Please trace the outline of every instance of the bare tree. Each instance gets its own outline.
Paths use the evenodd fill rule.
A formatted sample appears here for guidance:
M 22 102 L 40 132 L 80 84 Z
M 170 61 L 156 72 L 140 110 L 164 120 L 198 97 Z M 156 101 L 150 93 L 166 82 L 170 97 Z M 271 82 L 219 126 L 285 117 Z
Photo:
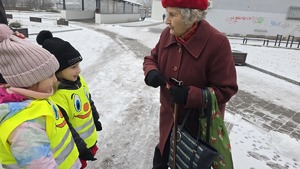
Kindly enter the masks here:
M 6 9 L 8 9 L 16 7 L 16 3 L 17 5 L 18 0 L 4 0 L 2 1 L 5 6 Z
M 29 9 L 37 9 L 44 10 L 49 9 L 54 6 L 52 0 L 2 0 L 3 3 L 6 9 L 26 8 Z
M 145 9 L 147 14 L 150 13 L 151 13 L 152 1 L 153 0 L 137 0 L 137 2 L 143 4 L 143 6 Z

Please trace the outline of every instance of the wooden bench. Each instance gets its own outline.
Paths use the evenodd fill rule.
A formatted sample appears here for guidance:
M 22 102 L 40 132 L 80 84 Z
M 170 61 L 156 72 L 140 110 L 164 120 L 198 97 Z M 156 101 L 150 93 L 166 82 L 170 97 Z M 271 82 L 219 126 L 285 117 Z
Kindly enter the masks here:
M 286 46 L 285 47 L 293 48 L 292 47 L 294 46 L 292 45 L 297 45 L 297 49 L 298 48 L 300 47 L 300 41 L 296 42 L 298 41 L 289 42 L 291 41 L 285 41 Z
M 29 17 L 29 20 L 33 22 L 42 22 L 42 19 L 38 17 Z
M 6 18 L 9 19 L 13 19 L 13 15 L 11 14 L 6 14 Z
M 246 61 L 247 53 L 236 50 L 232 50 L 232 54 L 234 59 L 235 65 L 241 66 L 245 66 L 246 65 Z
M 247 44 L 248 42 L 248 40 L 261 41 L 264 43 L 262 44 L 268 46 L 269 45 L 269 41 L 271 40 L 264 38 L 258 38 L 248 37 L 244 37 L 243 40 L 243 44 Z
M 267 46 L 271 45 L 275 47 L 280 47 L 291 48 L 294 46 L 292 45 L 297 45 L 297 49 L 298 48 L 300 47 L 300 37 L 295 37 L 291 35 L 290 35 L 286 38 L 285 38 L 281 35 L 277 34 L 277 36 L 272 37 L 268 37 L 268 39 L 263 36 L 250 34 L 248 34 L 244 37 L 243 38 L 243 44 L 248 44 L 248 41 L 252 40 L 254 43 L 256 40 L 256 44 L 249 44 L 252 45 L 260 45 L 262 44 L 257 44 L 257 41 L 261 41 L 263 46 Z
M 13 31 L 18 31 L 18 32 L 23 34 L 25 37 L 29 37 L 28 30 L 28 28 L 13 28 L 12 27 Z
M 68 22 L 69 21 L 60 19 L 58 20 L 57 21 L 57 25 L 64 25 L 68 26 Z
M 287 42 L 285 44 L 287 45 L 284 47 L 288 47 L 292 48 L 293 45 L 296 44 L 298 49 L 300 45 L 300 37 L 296 37 L 291 35 L 290 34 L 285 42 Z

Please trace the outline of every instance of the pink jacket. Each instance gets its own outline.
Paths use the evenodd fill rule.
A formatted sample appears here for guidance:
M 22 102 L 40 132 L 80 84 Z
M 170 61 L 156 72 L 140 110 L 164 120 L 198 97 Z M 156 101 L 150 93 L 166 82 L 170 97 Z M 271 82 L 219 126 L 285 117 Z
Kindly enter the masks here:
M 53 155 L 50 149 L 50 145 L 47 133 L 45 131 L 46 123 L 44 117 L 40 117 L 25 122 L 18 126 L 10 135 L 7 141 L 11 143 L 11 150 L 19 166 L 25 168 L 37 169 L 46 168 L 57 169 L 58 165 L 54 159 Z M 28 106 L 30 102 L 27 97 L 19 94 L 13 93 L 5 88 L 0 86 L 0 104 L 9 104 L 9 106 L 1 106 L 0 116 L 0 120 L 6 120 L 4 119 L 9 118 L 20 111 Z M 24 89 L 13 89 L 22 92 L 39 96 L 46 95 L 44 94 L 38 94 L 37 92 L 31 91 L 24 92 Z M 70 169 L 78 169 L 82 166 L 78 158 L 77 160 Z M 19 144 L 13 144 L 17 142 Z M 43 146 L 43 149 L 39 148 Z M 0 126 L 1 124 L 2 121 L 0 121 Z
M 17 102 L 25 100 L 25 97 L 21 95 L 15 93 L 9 94 L 6 89 L 7 88 L 1 87 L 0 88 L 0 103 L 13 102 Z

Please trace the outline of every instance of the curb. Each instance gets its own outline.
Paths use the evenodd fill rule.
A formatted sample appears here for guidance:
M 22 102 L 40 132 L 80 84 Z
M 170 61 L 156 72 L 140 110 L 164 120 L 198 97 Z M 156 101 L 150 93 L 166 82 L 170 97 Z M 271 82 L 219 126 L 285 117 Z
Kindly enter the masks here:
M 300 86 L 300 82 L 296 81 L 286 77 L 276 74 L 266 70 L 260 68 L 247 63 L 246 63 L 245 67 L 246 66 L 250 68 L 254 69 L 267 74 L 275 77 L 286 81 L 296 85 Z

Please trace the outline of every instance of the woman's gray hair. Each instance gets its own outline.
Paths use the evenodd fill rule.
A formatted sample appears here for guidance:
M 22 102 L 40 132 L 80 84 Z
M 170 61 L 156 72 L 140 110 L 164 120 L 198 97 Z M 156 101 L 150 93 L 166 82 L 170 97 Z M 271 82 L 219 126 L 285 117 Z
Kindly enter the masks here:
M 179 8 L 179 10 L 183 17 L 183 22 L 184 20 L 185 24 L 192 25 L 194 22 L 196 16 L 196 22 L 199 22 L 204 19 L 207 12 L 205 11 L 203 11 L 199 9 L 195 9 L 183 8 Z

